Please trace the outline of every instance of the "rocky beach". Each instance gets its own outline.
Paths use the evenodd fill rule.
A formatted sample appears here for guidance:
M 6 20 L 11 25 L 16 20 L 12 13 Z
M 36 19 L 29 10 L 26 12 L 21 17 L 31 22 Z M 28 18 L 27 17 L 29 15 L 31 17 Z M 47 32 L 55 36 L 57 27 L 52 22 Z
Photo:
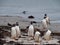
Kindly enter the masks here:
M 23 31 L 26 31 L 27 26 L 29 26 L 30 25 L 30 20 L 27 18 L 27 19 L 19 16 L 0 16 L 0 27 L 2 30 L 3 31 L 3 33 L 0 32 L 2 36 L 3 35 L 3 37 L 5 37 L 4 39 L 1 38 L 2 40 L 6 40 L 5 38 L 8 38 L 7 40 L 12 40 L 12 39 L 10 39 L 10 34 L 11 32 L 10 32 L 11 30 L 8 28 L 8 23 L 13 24 L 17 22 L 19 22 L 19 25 L 22 32 L 22 37 L 21 38 L 20 37 L 18 41 L 14 41 L 15 42 L 14 45 L 16 44 L 27 44 L 28 45 L 28 44 L 34 45 L 34 44 L 41 44 L 36 42 L 34 42 L 34 40 L 31 40 L 29 43 L 27 39 L 29 38 L 27 36 L 23 36 L 23 35 L 27 35 L 27 33 Z M 60 29 L 60 23 L 58 22 L 51 21 L 51 25 L 47 27 L 52 31 L 52 37 L 55 39 L 53 41 L 60 41 L 60 30 L 59 30 Z M 41 22 L 38 22 L 33 24 L 35 28 L 35 30 L 38 29 L 40 30 L 41 29 Z M 43 40 L 43 41 L 41 42 L 42 44 L 41 45 L 43 44 L 49 44 L 49 43 L 47 43 L 45 42 L 45 43 L 42 43 L 43 42 L 45 41 L 43 39 L 40 39 Z M 56 42 L 54 43 L 51 43 L 52 40 L 50 41 L 50 44 L 60 44 Z M 20 41 L 23 41 L 24 43 L 22 43 L 20 42 L 20 43 L 16 43 Z M 1 28 L 1 25 L 3 28 Z M 4 28 L 4 26 L 7 26 Z M 6 45 L 8 45 L 6 44 Z M 7 27 L 7 28 L 6 28 Z

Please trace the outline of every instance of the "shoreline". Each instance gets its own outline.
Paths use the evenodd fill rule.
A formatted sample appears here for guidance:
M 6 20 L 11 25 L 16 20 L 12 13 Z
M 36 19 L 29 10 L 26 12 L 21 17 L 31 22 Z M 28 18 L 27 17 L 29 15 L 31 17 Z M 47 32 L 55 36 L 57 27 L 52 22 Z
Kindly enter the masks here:
M 0 26 L 7 26 L 8 23 L 13 24 L 17 22 L 19 22 L 19 24 L 20 28 L 25 29 L 26 29 L 26 27 L 30 25 L 30 23 L 29 19 L 23 18 L 16 16 L 14 16 L 10 17 L 12 16 L 6 17 L 1 16 L 3 17 L 1 17 L 0 15 Z M 60 32 L 60 21 L 56 20 L 58 21 L 51 21 L 51 24 L 48 28 L 52 31 L 56 32 Z M 40 30 L 41 23 L 40 22 L 36 22 L 38 23 L 34 24 L 36 28 L 39 28 Z
M 22 31 L 25 35 L 26 32 L 24 32 L 27 26 L 30 25 L 29 19 L 28 21 L 25 19 L 18 17 L 10 17 L 12 18 L 8 17 L 10 18 L 7 17 L 3 18 L 5 17 L 1 18 L 0 19 L 1 22 L 0 23 L 1 25 L 0 26 L 2 26 L 3 28 L 3 26 L 7 26 L 6 28 L 8 27 L 7 25 L 7 23 L 11 22 L 10 23 L 12 24 L 16 22 L 17 20 L 19 23 L 20 29 L 25 29 Z M 60 23 L 52 23 L 51 21 L 51 25 L 47 27 L 52 31 L 52 35 L 51 35 L 54 39 L 55 37 L 54 42 L 56 38 L 58 40 L 60 41 Z M 5 37 L 10 36 L 8 37 L 12 36 L 10 34 L 10 30 L 9 29 L 5 30 L 5 29 L 3 30 L 2 30 L 1 37 L 4 37 L 5 35 Z M 38 29 L 42 28 L 41 27 L 41 23 L 39 22 L 33 25 Z M 24 39 L 24 43 L 21 43 L 24 45 L 24 44 L 27 45 L 25 43 L 29 43 L 28 42 L 29 41 L 25 42 L 24 38 L 23 41 Z M 36 42 L 32 41 L 32 42 L 36 44 Z M 4 35 L 2 36 L 2 33 Z M 31 44 L 27 44 L 29 45 Z M 33 43 L 32 45 L 34 45 Z M 3 24 L 4 25 L 2 25 L 2 24 Z M 1 31 L 1 30 L 0 29 L 0 31 Z M 9 30 L 9 31 L 8 32 L 8 30 Z M 2 42 L 2 41 L 1 40 L 1 42 Z M 30 41 L 30 43 L 31 43 L 31 42 Z M 37 42 L 37 44 L 38 44 L 38 43 Z M 48 42 L 48 44 L 49 44 L 49 43 Z M 52 43 L 51 42 L 51 44 L 52 44 Z M 57 43 L 55 43 L 55 44 L 56 44 Z

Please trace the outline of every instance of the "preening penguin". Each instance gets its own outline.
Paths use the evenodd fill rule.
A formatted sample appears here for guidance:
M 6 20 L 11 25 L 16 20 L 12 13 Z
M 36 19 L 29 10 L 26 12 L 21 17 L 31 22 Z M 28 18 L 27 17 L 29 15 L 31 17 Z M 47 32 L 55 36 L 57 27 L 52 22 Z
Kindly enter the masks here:
M 48 30 L 43 37 L 44 39 L 49 40 L 51 36 L 51 32 L 52 31 Z

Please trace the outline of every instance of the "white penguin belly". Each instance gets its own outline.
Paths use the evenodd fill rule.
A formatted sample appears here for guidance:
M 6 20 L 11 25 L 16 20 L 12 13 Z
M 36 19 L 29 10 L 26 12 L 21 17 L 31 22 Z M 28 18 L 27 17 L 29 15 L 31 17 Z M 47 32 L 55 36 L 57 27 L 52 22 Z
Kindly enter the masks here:
M 13 37 L 11 38 L 16 37 L 16 31 L 14 27 L 13 27 L 11 31 L 11 37 Z
M 32 25 L 29 27 L 28 34 L 29 36 L 33 36 L 34 34 L 34 29 Z

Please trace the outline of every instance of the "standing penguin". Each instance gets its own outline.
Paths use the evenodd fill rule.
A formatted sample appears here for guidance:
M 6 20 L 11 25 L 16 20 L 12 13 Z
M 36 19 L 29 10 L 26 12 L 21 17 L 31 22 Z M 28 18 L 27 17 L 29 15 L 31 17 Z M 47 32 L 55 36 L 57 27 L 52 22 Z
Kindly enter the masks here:
M 17 21 L 15 27 L 17 39 L 18 38 L 21 36 L 21 33 L 18 22 Z
M 46 17 L 46 20 L 48 26 L 50 23 L 50 19 L 47 15 L 46 13 L 45 15 L 43 16 Z
M 40 33 L 41 32 L 37 31 L 36 30 L 34 38 L 36 42 L 39 42 L 40 34 Z
M 13 24 L 11 30 L 11 37 L 12 39 L 16 39 L 16 35 L 15 24 Z
M 34 28 L 32 24 L 33 24 L 31 21 L 31 25 L 29 27 L 28 31 L 28 35 L 29 37 L 33 37 L 34 35 Z
M 49 35 L 51 35 L 51 31 L 49 30 L 47 30 L 47 31 L 43 37 L 44 39 L 49 40 L 50 40 L 51 36 Z
M 46 18 L 45 16 L 44 19 L 40 22 L 42 23 L 42 27 L 43 29 L 47 29 L 47 25 Z

